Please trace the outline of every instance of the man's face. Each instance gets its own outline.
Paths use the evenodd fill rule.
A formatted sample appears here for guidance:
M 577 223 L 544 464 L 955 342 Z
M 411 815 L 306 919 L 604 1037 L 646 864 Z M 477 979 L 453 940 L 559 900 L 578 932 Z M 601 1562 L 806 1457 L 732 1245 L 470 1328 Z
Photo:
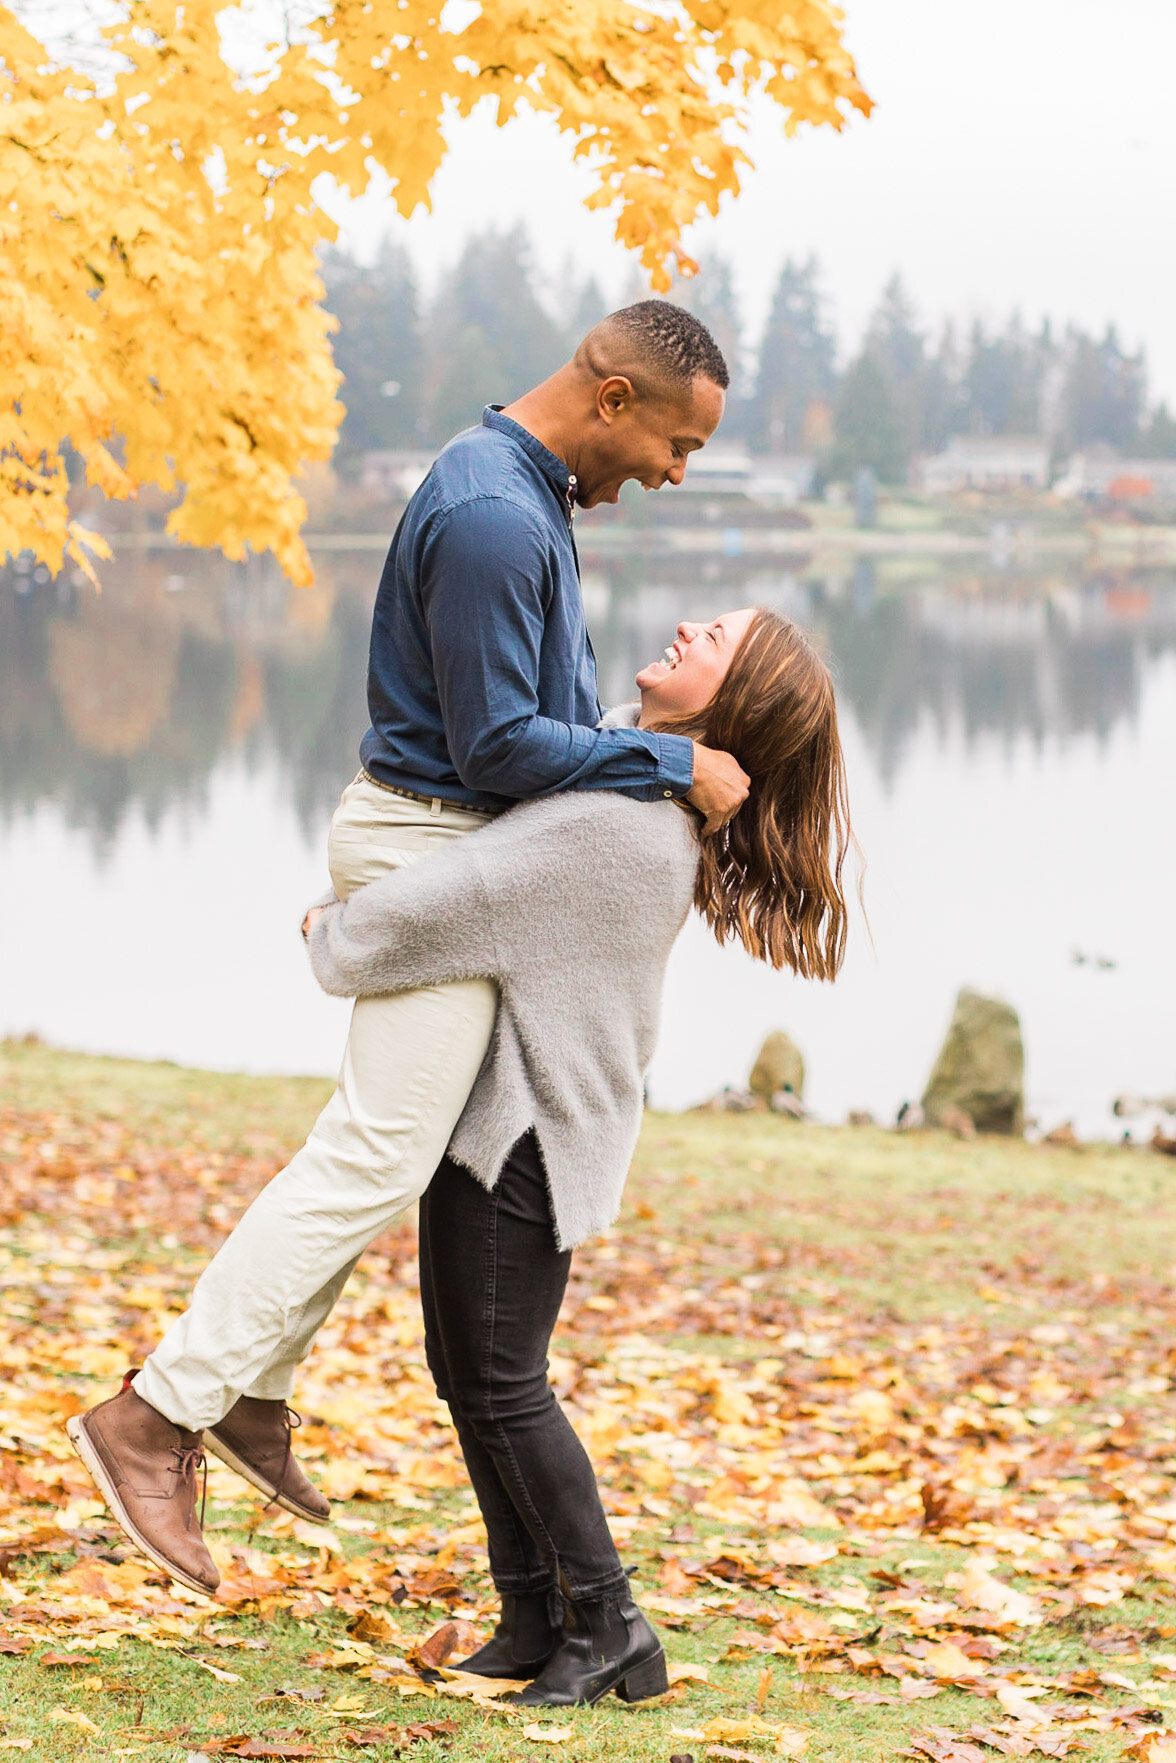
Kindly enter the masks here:
M 627 379 L 617 376 L 602 382 L 598 390 L 596 421 L 578 460 L 577 503 L 586 508 L 617 502 L 623 483 L 633 480 L 651 490 L 683 482 L 689 454 L 704 446 L 723 415 L 725 399 L 721 388 L 706 378 L 696 377 L 688 391 L 639 395 Z

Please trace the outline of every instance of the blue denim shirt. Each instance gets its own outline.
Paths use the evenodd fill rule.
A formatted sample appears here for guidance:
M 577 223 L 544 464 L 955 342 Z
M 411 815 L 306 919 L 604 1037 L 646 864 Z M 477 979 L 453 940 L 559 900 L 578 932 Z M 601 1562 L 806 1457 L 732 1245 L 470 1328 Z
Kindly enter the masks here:
M 692 786 L 693 752 L 688 739 L 630 729 L 596 729 L 600 717 L 595 662 L 585 623 L 571 522 L 571 479 L 567 466 L 512 419 L 488 406 L 479 427 L 462 433 L 443 450 L 401 518 L 380 580 L 374 611 L 368 678 L 369 730 L 361 744 L 362 765 L 377 781 L 487 809 L 567 789 L 612 789 L 642 800 L 685 795 Z

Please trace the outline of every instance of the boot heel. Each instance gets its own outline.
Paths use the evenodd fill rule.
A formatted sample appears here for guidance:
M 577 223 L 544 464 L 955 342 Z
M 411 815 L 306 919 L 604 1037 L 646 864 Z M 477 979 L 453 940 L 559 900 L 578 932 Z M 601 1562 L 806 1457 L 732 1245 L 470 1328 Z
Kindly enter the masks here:
M 659 1696 L 668 1692 L 669 1684 L 664 1651 L 660 1650 L 652 1659 L 632 1669 L 617 1687 L 617 1694 L 624 1702 L 633 1703 Z

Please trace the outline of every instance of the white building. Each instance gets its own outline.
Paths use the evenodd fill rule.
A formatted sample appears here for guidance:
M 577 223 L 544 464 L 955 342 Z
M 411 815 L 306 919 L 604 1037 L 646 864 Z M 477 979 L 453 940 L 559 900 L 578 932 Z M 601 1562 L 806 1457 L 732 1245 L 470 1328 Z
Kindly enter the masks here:
M 792 506 L 811 495 L 817 460 L 811 454 L 754 456 L 752 466 L 749 493 L 754 500 L 766 506 Z
M 1044 489 L 1049 486 L 1050 450 L 1047 440 L 1031 436 L 968 437 L 952 437 L 943 453 L 917 459 L 913 468 L 916 486 L 930 493 L 952 493 L 971 489 L 992 491 L 1022 488 Z
M 687 492 L 704 495 L 746 495 L 749 489 L 752 467 L 751 457 L 745 448 L 719 445 L 706 447 L 689 455 L 684 481 L 678 488 L 677 494 Z
M 700 495 L 740 495 L 764 506 L 792 506 L 810 493 L 816 466 L 815 458 L 808 455 L 753 455 L 742 447 L 720 443 L 691 454 L 681 490 Z
M 434 462 L 435 452 L 416 450 L 386 449 L 368 451 L 363 454 L 360 487 L 395 500 L 407 500 L 420 485 Z
M 1138 459 L 1121 457 L 1112 447 L 1101 445 L 1077 451 L 1070 458 L 1055 487 L 1059 495 L 1077 498 L 1092 498 L 1118 494 L 1125 501 L 1176 500 L 1176 459 Z

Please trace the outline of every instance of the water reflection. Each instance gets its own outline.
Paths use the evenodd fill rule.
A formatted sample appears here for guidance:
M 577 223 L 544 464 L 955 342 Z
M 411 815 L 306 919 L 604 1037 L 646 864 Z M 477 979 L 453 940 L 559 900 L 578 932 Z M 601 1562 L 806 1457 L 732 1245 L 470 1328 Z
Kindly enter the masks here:
M 52 802 L 63 808 L 72 826 L 88 828 L 98 849 L 109 847 L 133 806 L 155 828 L 167 807 L 204 805 L 210 774 L 229 753 L 239 754 L 250 772 L 274 759 L 308 833 L 329 811 L 356 762 L 356 748 L 364 723 L 362 695 L 371 584 L 362 570 L 326 571 L 319 587 L 296 592 L 265 562 L 239 569 L 201 552 L 178 565 L 174 556 L 148 555 L 121 559 L 98 597 L 86 584 L 46 583 L 23 593 L 0 593 L 0 812 Z
M 872 944 L 854 928 L 847 967 L 835 988 L 808 985 L 716 946 L 698 921 L 690 922 L 672 958 L 651 1092 L 658 1106 L 682 1107 L 745 1075 L 764 1031 L 786 1026 L 809 1057 L 811 1103 L 827 1118 L 864 1105 L 884 1117 L 921 1089 L 960 983 L 1002 992 L 1021 1008 L 1028 1050 L 1029 1108 L 1049 1124 L 1069 1115 L 1083 1132 L 1117 1131 L 1106 1106 L 1119 1089 L 1161 1094 L 1176 1082 L 1171 895 L 1176 839 L 1168 812 L 1176 747 L 1176 580 L 1171 572 L 1108 574 L 1078 567 L 1032 573 L 956 558 L 831 555 L 754 558 L 625 552 L 586 522 L 581 540 L 585 593 L 607 701 L 628 696 L 636 668 L 661 651 L 678 620 L 761 600 L 799 618 L 826 644 L 838 672 L 855 822 L 867 855 Z M 306 903 L 324 887 L 323 835 L 340 788 L 357 767 L 370 606 L 382 559 L 379 549 L 320 554 L 318 586 L 296 593 L 264 559 L 239 568 L 205 553 L 121 551 L 98 598 L 84 585 L 0 576 L 0 1033 L 37 1029 L 57 1043 L 252 1070 L 333 1070 L 347 1011 L 313 987 L 296 930 Z M 1115 968 L 1075 967 L 1072 948 L 1107 950 Z
M 132 808 L 154 829 L 169 806 L 200 811 L 215 769 L 232 754 L 250 774 L 273 766 L 308 838 L 318 839 L 343 781 L 352 774 L 365 721 L 363 694 L 370 605 L 381 560 L 377 552 L 326 554 L 314 590 L 293 591 L 266 559 L 235 567 L 205 552 L 121 554 L 98 597 L 84 584 L 0 577 L 0 815 L 52 803 L 102 851 L 110 849 Z M 834 660 L 842 703 L 858 723 L 882 781 L 892 784 L 930 724 L 938 737 L 960 734 L 966 746 L 991 735 L 1009 749 L 1021 737 L 1067 743 L 1084 734 L 1103 740 L 1137 713 L 1145 671 L 1176 646 L 1176 572 L 1017 574 L 890 558 L 792 564 L 767 571 L 742 559 L 610 558 L 586 546 L 584 560 L 585 589 L 606 701 L 630 695 L 634 671 L 664 646 L 677 620 L 756 601 L 796 617 L 815 632 Z

